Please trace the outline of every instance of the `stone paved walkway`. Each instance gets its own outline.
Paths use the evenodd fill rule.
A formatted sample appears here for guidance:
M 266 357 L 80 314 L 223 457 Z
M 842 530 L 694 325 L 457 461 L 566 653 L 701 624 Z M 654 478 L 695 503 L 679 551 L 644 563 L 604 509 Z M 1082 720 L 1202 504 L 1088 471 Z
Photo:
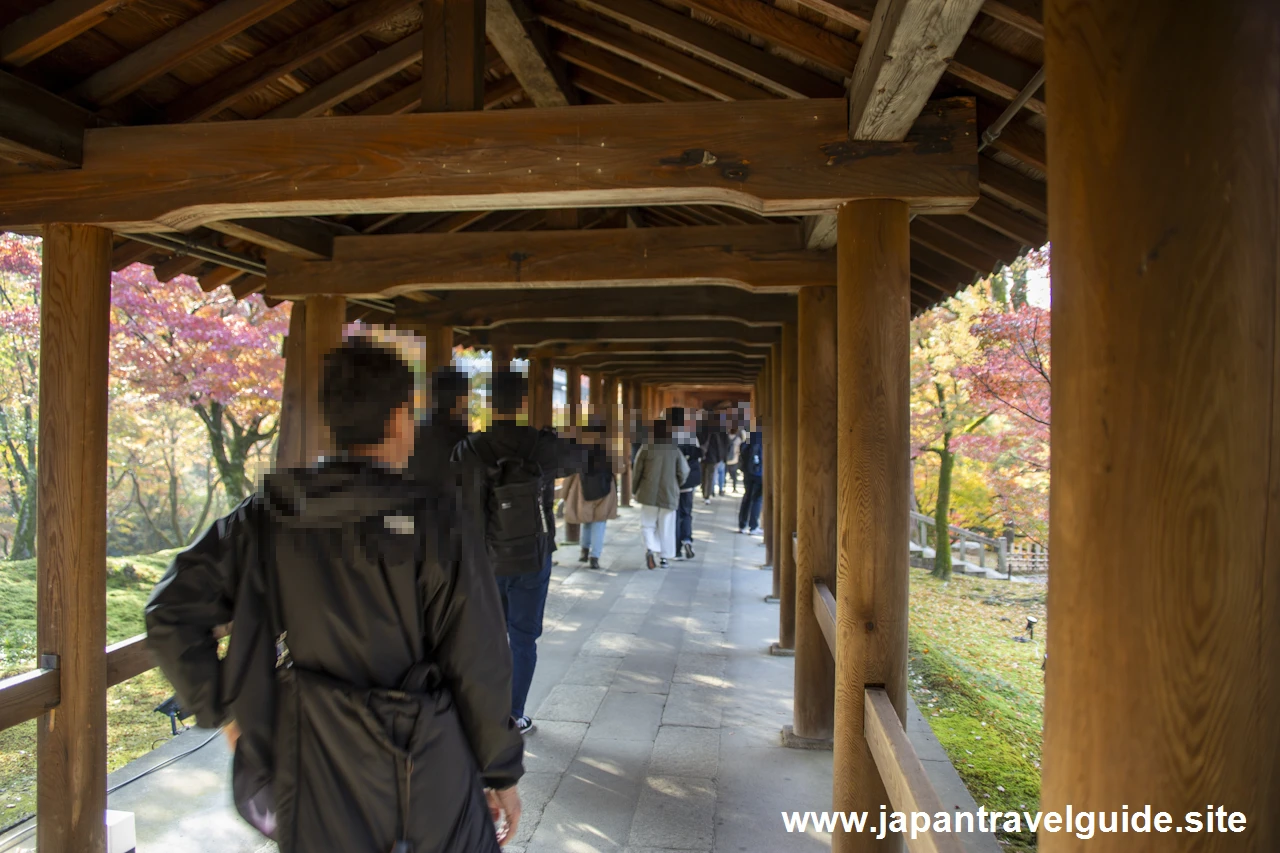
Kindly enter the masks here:
M 793 659 L 771 657 L 766 651 L 777 636 L 778 606 L 764 603 L 772 575 L 759 569 L 764 553 L 760 538 L 737 533 L 735 496 L 695 503 L 696 558 L 653 571 L 645 569 L 636 509 L 624 509 L 609 529 L 600 572 L 579 567 L 576 546 L 560 549 L 549 597 L 538 668 L 528 704 L 538 728 L 527 740 L 527 773 L 521 787 L 525 815 L 509 853 L 758 853 L 828 851 L 830 838 L 820 833 L 786 834 L 780 812 L 828 809 L 831 801 L 831 753 L 787 750 L 779 746 L 779 729 L 791 720 Z M 111 784 L 127 783 L 111 796 L 111 807 L 136 812 L 139 853 L 265 853 L 272 849 L 237 819 L 226 795 L 230 759 L 220 739 L 132 784 L 127 780 L 203 741 L 206 733 L 191 730 L 111 776 Z M 910 733 L 946 806 L 973 807 L 960 781 L 925 726 Z M 965 840 L 970 852 L 999 850 L 989 835 Z M 916 712 L 910 727 L 923 722 Z

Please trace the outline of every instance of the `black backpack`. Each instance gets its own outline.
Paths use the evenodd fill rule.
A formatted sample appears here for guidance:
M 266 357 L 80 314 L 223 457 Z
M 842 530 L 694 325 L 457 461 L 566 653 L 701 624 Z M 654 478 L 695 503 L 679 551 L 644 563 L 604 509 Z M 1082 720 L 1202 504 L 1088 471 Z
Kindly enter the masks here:
M 689 465 L 689 474 L 682 486 L 682 490 L 699 487 L 702 481 L 701 463 L 703 454 L 700 446 L 696 444 L 678 444 L 677 446 Z
M 486 543 L 489 560 L 496 575 L 507 576 L 535 573 L 542 570 L 548 542 L 554 534 L 554 522 L 546 495 L 550 483 L 539 464 L 531 458 L 543 433 L 531 430 L 518 455 L 497 457 L 487 438 L 483 434 L 469 438 L 466 442 L 485 466 L 487 475 L 485 511 Z
M 580 483 L 583 499 L 587 501 L 595 501 L 606 497 L 610 492 L 615 490 L 615 477 L 610 467 L 611 463 L 604 448 L 594 445 L 589 448 L 589 460 L 586 471 L 580 473 Z

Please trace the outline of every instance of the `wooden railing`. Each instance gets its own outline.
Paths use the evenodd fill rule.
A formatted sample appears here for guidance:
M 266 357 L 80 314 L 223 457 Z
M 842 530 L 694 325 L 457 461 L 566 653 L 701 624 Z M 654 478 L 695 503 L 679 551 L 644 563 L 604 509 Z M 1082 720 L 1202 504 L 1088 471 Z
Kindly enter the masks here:
M 38 717 L 58 706 L 61 700 L 61 686 L 59 669 L 40 668 L 30 672 L 0 680 L 0 731 Z M 106 647 L 107 687 L 114 686 L 153 669 L 155 664 L 150 651 L 147 647 L 145 634 Z
M 989 537 L 954 525 L 948 525 L 949 532 L 956 534 L 962 561 L 967 559 L 968 550 L 966 546 L 968 542 L 978 543 L 979 566 L 985 569 L 986 547 L 989 546 L 996 550 L 997 571 L 1011 579 L 1008 561 L 1008 544 L 1005 539 Z M 914 511 L 909 511 L 916 543 L 924 547 L 927 542 L 925 527 L 936 527 L 936 519 Z
M 924 769 L 886 692 L 880 688 L 867 688 L 864 692 L 864 734 L 894 811 L 907 813 L 920 812 L 932 815 L 945 810 L 926 774 Z M 813 584 L 813 607 L 816 619 L 834 659 L 837 646 L 836 622 L 837 606 L 833 595 L 825 583 L 820 581 Z M 935 831 L 931 828 L 906 841 L 910 853 L 963 853 L 962 843 L 954 833 Z

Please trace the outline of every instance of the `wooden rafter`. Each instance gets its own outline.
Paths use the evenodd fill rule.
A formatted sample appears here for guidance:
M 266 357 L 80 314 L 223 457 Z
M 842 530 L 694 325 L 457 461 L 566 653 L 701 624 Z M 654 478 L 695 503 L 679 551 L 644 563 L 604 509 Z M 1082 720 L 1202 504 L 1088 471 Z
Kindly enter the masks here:
M 644 92 L 599 73 L 586 69 L 576 69 L 570 72 L 570 81 L 577 88 L 615 104 L 644 103 L 657 100 Z
M 588 359 L 594 356 L 610 354 L 637 355 L 701 355 L 722 354 L 752 356 L 762 356 L 768 353 L 771 343 L 747 343 L 732 339 L 701 338 L 676 341 L 667 340 L 653 341 L 582 341 L 571 343 L 529 348 L 526 356 L 535 358 L 542 357 L 554 358 L 558 362 L 578 363 L 582 359 Z
M 294 0 L 224 0 L 173 29 L 151 43 L 92 75 L 72 90 L 71 95 L 100 107 L 111 105 L 194 56 L 232 37 L 290 4 Z
M 745 42 L 724 31 L 702 23 L 649 0 L 582 0 L 582 4 L 631 28 L 706 60 L 728 68 L 781 96 L 790 97 L 839 97 L 844 89 L 841 85 Z M 753 5 L 773 9 L 753 1 Z
M 773 97 L 770 93 L 736 76 L 630 30 L 557 0 L 545 0 L 538 8 L 542 19 L 550 26 L 665 75 L 722 100 L 758 100 Z
M 0 226 L 13 227 L 50 222 L 92 222 L 127 231 L 182 230 L 220 219 L 337 213 L 610 206 L 652 202 L 722 204 L 772 214 L 826 213 L 849 199 L 879 197 L 907 198 L 918 212 L 965 212 L 977 196 L 974 114 L 971 98 L 938 101 L 922 114 L 915 138 L 923 142 L 946 138 L 947 145 L 880 142 L 858 143 L 845 140 L 845 102 L 834 100 L 612 106 L 514 114 L 503 111 L 270 122 L 235 122 L 153 127 L 105 128 L 85 132 L 86 168 L 39 175 L 12 175 L 0 179 Z
M 553 38 L 553 46 L 559 56 L 575 66 L 592 71 L 644 94 L 654 100 L 664 102 L 684 102 L 709 100 L 713 97 L 704 92 L 684 84 L 648 67 L 636 63 L 596 46 L 565 35 Z
M 13 67 L 22 67 L 92 28 L 131 0 L 54 0 L 40 6 L 0 30 L 0 62 Z
M 984 191 L 1009 205 L 1043 221 L 1047 221 L 1047 189 L 1044 183 L 1033 179 L 1010 167 L 1001 164 L 989 157 L 981 156 L 979 166 L 979 179 Z
M 529 9 L 523 0 L 488 0 L 486 11 L 486 33 L 522 87 L 536 106 L 543 107 L 569 106 L 577 103 L 577 97 L 569 83 L 568 76 L 562 60 L 551 48 L 545 26 Z
M 348 7 L 219 75 L 193 91 L 186 93 L 164 108 L 164 120 L 173 123 L 208 119 L 250 94 L 368 31 L 390 17 L 420 2 L 420 0 L 366 0 Z
M 272 255 L 268 264 L 267 294 L 280 298 L 299 298 L 320 293 L 364 297 L 387 297 L 414 290 L 474 288 L 547 288 L 722 283 L 759 291 L 776 290 L 791 291 L 807 283 L 824 283 L 835 278 L 834 254 L 804 250 L 799 227 L 768 225 L 518 232 L 479 232 L 335 238 L 333 261 L 309 263 Z M 523 215 L 543 216 L 538 210 Z
M 1028 246 L 1037 247 L 1044 245 L 1048 240 L 1048 233 L 1045 224 L 1021 213 L 984 194 L 965 214 L 980 223 Z
M 998 258 L 1005 262 L 1013 260 L 1023 249 L 1023 243 L 992 229 L 968 216 L 917 217 L 917 221 L 926 222 L 934 228 L 963 241 L 992 257 Z
M 931 217 L 918 217 L 910 226 L 912 243 L 923 246 L 965 266 L 982 276 L 986 276 L 1003 263 L 1002 259 L 977 248 L 934 225 Z
M 11 74 L 0 71 L 0 157 L 43 168 L 62 168 L 79 166 L 83 157 L 83 131 L 98 124 L 91 113 Z
M 423 57 L 422 36 L 414 33 L 379 51 L 266 113 L 263 119 L 302 118 L 316 116 L 362 91 L 418 62 Z
M 759 0 L 688 0 L 688 4 L 694 9 L 749 33 L 770 43 L 781 46 L 831 71 L 847 75 L 854 66 L 859 53 L 858 44 Z
M 707 320 L 691 321 L 665 320 L 658 321 L 568 322 L 546 322 L 532 321 L 508 324 L 493 330 L 480 328 L 471 330 L 467 337 L 478 346 L 486 346 L 498 339 L 520 350 L 536 347 L 551 347 L 583 341 L 675 341 L 705 339 L 733 340 L 745 343 L 771 344 L 779 340 L 777 327 L 750 326 L 733 320 Z
M 422 95 L 417 108 L 419 112 L 432 113 L 480 110 L 483 105 L 485 52 L 485 0 L 422 0 L 423 22 L 418 38 L 423 62 L 423 71 L 420 82 Z

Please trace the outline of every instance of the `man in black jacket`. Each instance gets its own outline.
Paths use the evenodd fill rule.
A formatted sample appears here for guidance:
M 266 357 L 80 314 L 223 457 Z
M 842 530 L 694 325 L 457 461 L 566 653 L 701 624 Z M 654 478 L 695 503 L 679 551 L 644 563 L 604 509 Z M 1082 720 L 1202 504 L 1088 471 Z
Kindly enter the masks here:
M 513 833 L 521 810 L 515 786 L 523 771 L 523 743 L 508 714 L 511 668 L 497 592 L 489 573 L 473 565 L 477 547 L 455 523 L 450 497 L 400 474 L 413 451 L 412 374 L 400 357 L 376 344 L 350 340 L 325 358 L 320 406 L 341 454 L 309 468 L 276 472 L 251 496 L 175 560 L 152 594 L 146 612 L 149 644 L 182 703 L 202 727 L 226 726 L 235 749 L 233 796 L 241 815 L 290 853 L 337 850 L 352 853 L 497 853 L 499 840 L 493 821 L 505 812 L 507 834 Z M 226 660 L 219 662 L 215 630 L 230 622 L 233 626 Z
M 497 553 L 494 546 L 494 518 L 486 519 L 490 558 L 501 597 L 512 659 L 511 715 L 521 733 L 530 733 L 535 725 L 524 709 L 537 661 L 537 642 L 543 630 L 543 618 L 552 566 L 552 555 L 556 548 L 553 509 L 555 479 L 585 470 L 587 458 L 585 449 L 559 436 L 549 427 L 540 430 L 517 422 L 528 410 L 528 381 L 520 372 L 497 369 L 491 377 L 492 426 L 485 432 L 471 437 L 460 457 L 468 463 L 477 458 L 488 468 L 487 487 L 491 499 L 499 460 L 523 459 L 533 464 L 542 476 L 538 505 L 528 509 L 541 513 L 542 532 L 529 544 L 530 554 Z M 507 568 L 509 562 L 522 564 L 518 569 Z M 525 570 L 525 564 L 534 566 L 532 571 Z
M 458 505 L 464 508 L 464 521 L 474 524 L 478 535 L 483 536 L 484 493 L 484 468 L 471 460 L 455 458 L 461 444 L 466 441 L 469 432 L 468 417 L 470 381 L 466 374 L 451 367 L 441 367 L 433 373 L 431 381 L 431 409 L 426 419 L 419 425 L 413 454 L 407 467 L 407 473 L 416 479 L 457 497 Z

